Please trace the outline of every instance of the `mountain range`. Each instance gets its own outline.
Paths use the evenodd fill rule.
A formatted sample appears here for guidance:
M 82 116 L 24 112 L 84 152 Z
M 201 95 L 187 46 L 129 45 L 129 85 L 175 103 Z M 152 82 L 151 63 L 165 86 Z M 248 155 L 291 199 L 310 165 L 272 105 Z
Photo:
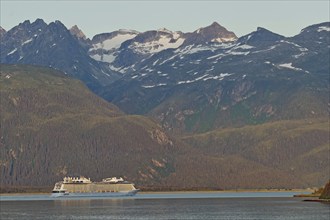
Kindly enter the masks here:
M 283 119 L 326 116 L 327 112 L 327 98 L 329 75 L 329 22 L 309 26 L 293 37 L 285 37 L 262 28 L 239 38 L 233 33 L 215 22 L 207 27 L 188 33 L 170 31 L 165 28 L 141 33 L 133 30 L 121 30 L 96 35 L 90 41 L 76 25 L 69 30 L 58 20 L 47 25 L 43 20 L 38 19 L 32 23 L 26 21 L 4 33 L 1 42 L 1 63 L 13 63 L 32 64 L 53 67 L 81 80 L 93 91 L 105 99 L 113 103 L 126 113 L 147 115 L 153 117 L 168 130 L 181 133 L 202 132 L 222 127 L 239 126 Z M 297 108 L 299 94 L 305 95 L 308 106 Z M 297 109 L 293 115 L 293 108 Z
M 30 128 L 25 130 L 33 140 L 21 140 L 20 144 L 33 143 L 35 154 L 27 156 L 20 166 L 26 166 L 26 162 L 37 155 L 46 161 L 54 160 L 47 156 L 49 151 L 40 150 L 41 144 L 56 139 L 51 132 L 42 133 L 37 142 L 32 137 L 38 133 L 39 123 L 45 120 L 58 128 L 67 126 L 63 117 L 60 121 L 41 118 L 45 115 L 55 116 L 64 112 L 81 133 L 89 135 L 81 140 L 78 134 L 72 134 L 75 138 L 63 147 L 59 144 L 51 146 L 73 156 L 80 146 L 87 153 L 89 144 L 95 150 L 98 144 L 108 143 L 113 152 L 118 148 L 131 152 L 127 143 L 115 144 L 110 142 L 118 136 L 129 141 L 138 123 L 145 135 L 137 136 L 134 140 L 137 146 L 141 146 L 141 152 L 148 152 L 151 146 L 150 127 L 158 127 L 162 137 L 174 144 L 164 150 L 161 144 L 154 149 L 152 156 L 145 154 L 125 168 L 121 167 L 117 173 L 124 173 L 139 184 L 154 187 L 187 188 L 198 187 L 236 188 L 277 187 L 306 187 L 312 185 L 323 185 L 329 178 L 326 171 L 330 164 L 326 154 L 329 145 L 327 120 L 329 113 L 329 74 L 330 23 L 326 22 L 309 26 L 293 37 L 285 37 L 260 27 L 256 31 L 240 37 L 215 22 L 208 26 L 189 33 L 168 30 L 164 28 L 142 32 L 124 29 L 96 35 L 89 40 L 77 25 L 68 30 L 59 20 L 48 24 L 38 18 L 35 22 L 26 21 L 7 31 L 1 28 L 1 64 L 16 64 L 12 66 L 1 65 L 2 84 L 17 71 L 26 76 L 35 72 L 48 74 L 54 70 L 64 73 L 65 77 L 79 79 L 97 95 L 111 103 L 106 108 L 116 112 L 116 122 L 108 132 L 84 125 L 80 120 L 93 121 L 109 121 L 96 110 L 94 96 L 85 100 L 88 104 L 82 102 L 83 97 L 78 98 L 77 108 L 73 108 L 67 100 L 74 103 L 78 93 L 86 94 L 80 89 L 69 91 L 70 83 L 63 89 L 66 93 L 73 92 L 70 97 L 56 95 L 34 90 L 28 100 L 35 100 L 43 94 L 47 97 L 42 104 L 35 102 L 39 107 L 50 101 L 49 108 L 33 109 L 37 113 L 31 116 L 28 109 L 24 109 L 22 119 L 17 119 L 9 113 L 15 110 L 15 101 L 22 99 L 24 92 L 19 91 L 13 99 L 10 87 L 0 92 L 11 101 L 2 102 L 2 109 L 9 110 L 2 122 L 5 151 L 1 160 L 8 168 L 17 164 L 8 159 L 14 157 L 10 147 L 20 145 L 15 140 L 16 129 Z M 30 174 L 22 168 L 16 168 L 20 171 L 9 169 L 1 172 L 9 179 L 1 184 L 23 185 L 28 183 Z M 105 174 L 105 164 L 107 160 L 95 151 L 94 158 L 102 158 L 97 170 L 89 169 L 87 174 L 97 178 Z M 50 173 L 51 167 L 64 167 L 62 160 L 60 165 L 51 164 L 46 170 L 38 170 L 46 179 Z M 156 170 L 153 160 L 167 162 L 166 170 Z M 79 106 L 88 108 L 88 119 L 79 116 Z M 50 82 L 59 80 L 52 77 L 40 80 L 48 87 Z M 60 175 L 52 173 L 50 179 L 41 183 L 47 185 Z M 23 182 L 16 179 L 23 173 L 27 176 Z M 79 170 L 77 160 L 70 170 Z M 138 161 L 146 165 L 137 171 Z M 111 166 L 115 167 L 122 162 L 114 160 Z M 120 129 L 122 120 L 127 121 L 124 129 Z M 42 74 L 32 74 L 33 78 L 42 78 Z M 41 69 L 29 65 L 43 66 L 51 69 Z M 75 145 L 73 151 L 68 151 L 70 144 Z M 7 125 L 15 132 L 7 132 Z M 14 149 L 14 156 L 20 148 Z M 82 153 L 81 158 L 89 157 Z M 12 85 L 24 85 L 20 82 Z M 246 169 L 240 170 L 243 165 Z

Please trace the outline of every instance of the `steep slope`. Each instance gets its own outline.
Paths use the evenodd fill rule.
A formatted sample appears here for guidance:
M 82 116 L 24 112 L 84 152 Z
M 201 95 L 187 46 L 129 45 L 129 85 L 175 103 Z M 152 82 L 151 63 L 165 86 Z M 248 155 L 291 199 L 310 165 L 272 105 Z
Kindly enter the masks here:
M 168 137 L 157 124 L 142 116 L 126 116 L 114 106 L 92 94 L 82 83 L 66 76 L 62 73 L 48 68 L 22 65 L 1 65 L 0 91 L 1 95 L 1 121 L 0 164 L 1 186 L 49 186 L 60 179 L 65 175 L 86 175 L 98 180 L 110 176 L 124 176 L 140 185 L 146 182 L 150 185 L 155 184 L 173 172 L 173 152 L 176 148 L 175 141 Z
M 84 43 L 71 34 L 69 30 L 59 21 L 51 22 L 50 24 L 46 24 L 43 20 L 39 19 L 30 24 L 30 21 L 26 21 L 20 24 L 6 32 L 1 39 L 1 63 L 12 64 L 30 64 L 56 68 L 70 75 L 82 80 L 90 89 L 96 89 L 102 85 L 106 85 L 117 79 L 119 75 L 110 70 L 108 66 L 100 62 L 98 62 L 88 56 L 86 42 Z
M 76 39 L 83 48 L 85 48 L 85 50 L 87 50 L 89 49 L 91 44 L 91 40 L 85 36 L 85 35 L 81 29 L 76 25 L 75 25 L 73 26 L 69 29 L 69 30 L 72 36 L 76 38 Z
M 72 26 L 69 30 L 72 35 L 79 39 L 83 40 L 87 40 L 87 38 L 80 28 L 76 25 Z

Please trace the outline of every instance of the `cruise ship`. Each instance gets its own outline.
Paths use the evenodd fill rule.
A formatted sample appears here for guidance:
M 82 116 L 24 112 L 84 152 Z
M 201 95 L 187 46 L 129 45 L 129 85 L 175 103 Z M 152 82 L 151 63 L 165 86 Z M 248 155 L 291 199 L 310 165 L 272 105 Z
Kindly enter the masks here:
M 78 177 L 64 177 L 62 181 L 55 183 L 55 185 L 51 195 L 53 197 L 105 197 L 128 196 L 134 196 L 139 190 L 134 187 L 134 184 L 126 181 L 122 178 L 113 177 L 104 179 L 100 182 L 93 182 L 88 178 L 82 176 Z

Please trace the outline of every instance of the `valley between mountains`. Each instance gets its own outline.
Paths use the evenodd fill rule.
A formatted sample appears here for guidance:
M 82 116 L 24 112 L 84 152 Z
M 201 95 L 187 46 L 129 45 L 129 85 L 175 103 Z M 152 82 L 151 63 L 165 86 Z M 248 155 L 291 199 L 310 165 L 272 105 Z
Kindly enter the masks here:
M 0 158 L 1 186 L 3 191 L 15 187 L 48 187 L 66 175 L 84 175 L 96 180 L 111 176 L 122 176 L 144 189 L 164 189 L 171 190 L 194 189 L 220 189 L 303 188 L 323 185 L 329 178 L 329 94 L 330 22 L 308 26 L 295 36 L 286 37 L 261 28 L 240 38 L 216 22 L 190 33 L 160 29 L 143 32 L 123 29 L 108 33 L 98 34 L 89 40 L 77 26 L 68 29 L 58 20 L 47 25 L 41 18 L 33 22 L 25 21 L 7 31 L 0 28 L 1 43 L 0 86 L 1 123 Z

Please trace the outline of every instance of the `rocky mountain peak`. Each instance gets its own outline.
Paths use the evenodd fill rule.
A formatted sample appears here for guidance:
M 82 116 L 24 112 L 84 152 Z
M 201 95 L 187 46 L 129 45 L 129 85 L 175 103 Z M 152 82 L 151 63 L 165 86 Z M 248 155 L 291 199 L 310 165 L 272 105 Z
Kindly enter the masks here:
M 68 30 L 65 25 L 61 22 L 57 20 L 55 22 L 51 22 L 48 26 L 48 27 L 53 28 L 55 27 L 59 29 L 63 29 Z
M 237 36 L 232 32 L 227 30 L 227 29 L 216 22 L 213 22 L 212 24 L 206 27 L 198 29 L 198 30 L 194 32 L 205 36 L 214 37 L 231 38 L 236 38 L 237 40 Z
M 37 19 L 32 23 L 35 25 L 48 25 L 43 21 L 45 20 L 39 18 Z
M 27 26 L 31 24 L 30 20 L 25 20 L 24 22 L 19 24 L 18 26 Z
M 220 23 L 214 22 L 208 27 L 219 28 L 225 28 L 223 27 L 219 24 Z
M 212 24 L 206 27 L 200 28 L 192 33 L 185 34 L 187 35 L 185 44 L 199 44 L 207 42 L 219 42 L 217 43 L 224 42 L 229 42 L 237 40 L 237 36 L 232 32 L 227 30 L 227 29 L 216 22 L 213 22 Z
M 22 23 L 21 23 L 10 30 L 11 32 L 15 32 L 19 30 L 24 30 L 28 31 L 42 29 L 48 25 L 41 19 L 36 19 L 35 21 L 31 23 L 30 20 L 26 20 Z
M 77 25 L 73 25 L 75 26 L 72 26 L 69 30 L 72 35 L 78 37 L 76 38 L 81 39 L 86 40 L 87 39 L 84 33 L 83 33 L 81 29 L 79 29 Z

